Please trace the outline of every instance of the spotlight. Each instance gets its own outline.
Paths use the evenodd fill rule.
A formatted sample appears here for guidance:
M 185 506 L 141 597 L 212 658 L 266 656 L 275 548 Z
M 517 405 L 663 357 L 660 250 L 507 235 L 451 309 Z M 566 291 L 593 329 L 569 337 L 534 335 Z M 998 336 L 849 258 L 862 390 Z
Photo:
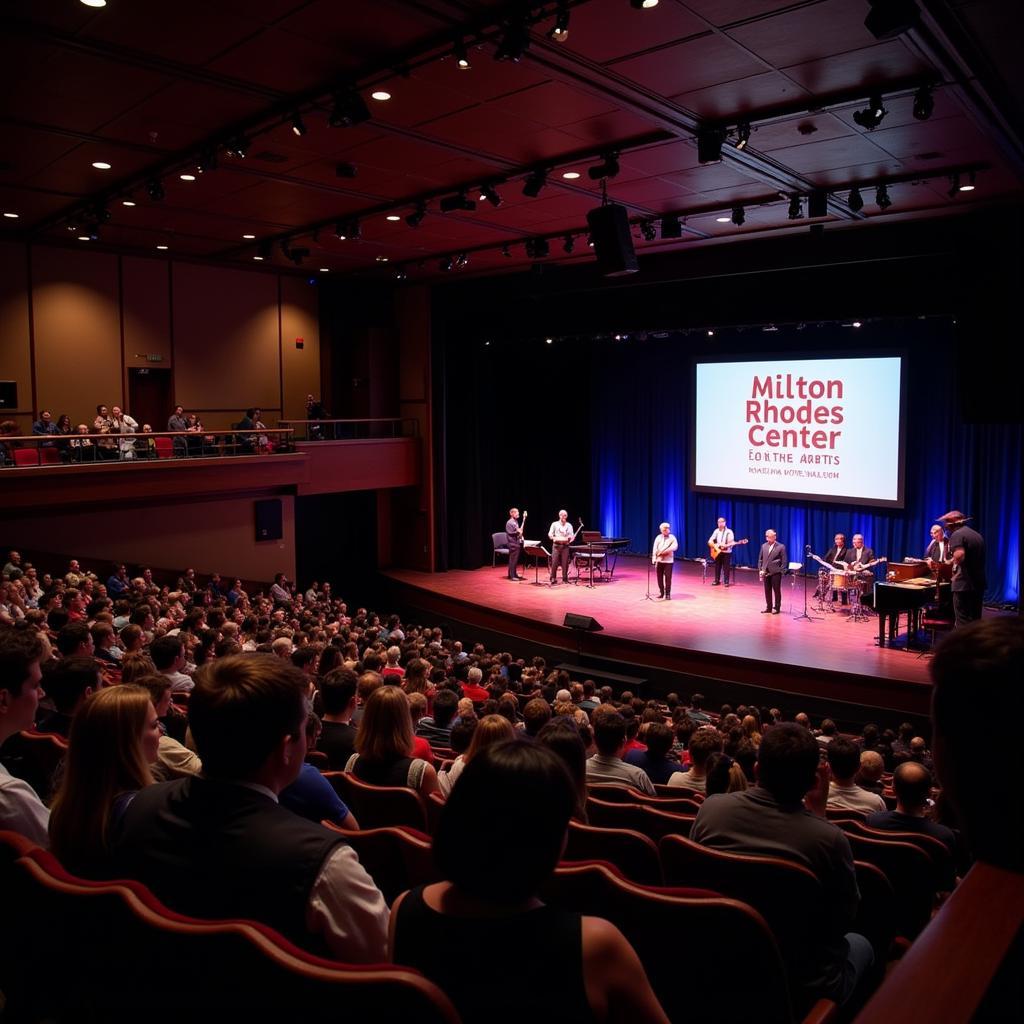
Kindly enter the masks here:
M 441 272 L 447 273 L 452 271 L 453 267 L 453 260 L 449 257 L 444 257 L 439 262 L 438 267 Z
M 403 281 L 407 279 L 408 274 L 405 268 L 400 267 L 395 270 L 395 279 L 399 281 Z
M 610 152 L 603 156 L 602 162 L 588 169 L 588 176 L 593 180 L 610 179 L 616 177 L 620 172 L 620 166 L 618 160 L 618 153 Z
M 892 201 L 888 193 L 887 186 L 884 184 L 877 185 L 875 202 L 879 209 L 884 211 L 892 205 Z
M 531 198 L 536 198 L 547 183 L 547 170 L 539 169 L 530 173 L 525 182 L 523 188 L 523 194 Z
M 741 205 L 737 205 L 732 208 L 731 215 L 731 222 L 737 226 L 742 226 L 745 221 L 745 208 Z
M 702 164 L 721 161 L 721 152 L 725 134 L 721 129 L 703 129 L 697 132 L 698 160 Z
M 480 189 L 480 195 L 481 199 L 486 201 L 496 208 L 501 206 L 502 202 L 501 197 L 491 185 L 482 185 Z
M 477 205 L 475 201 L 469 199 L 464 190 L 455 195 L 443 197 L 439 203 L 440 210 L 444 213 L 460 210 L 467 211 L 474 211 Z
M 350 219 L 339 221 L 335 227 L 335 234 L 339 240 L 359 239 L 361 234 L 361 228 L 357 219 L 351 218 Z
M 530 46 L 530 36 L 525 17 L 519 14 L 509 21 L 495 53 L 495 61 L 509 60 L 516 63 L 520 62 Z
M 556 42 L 561 44 L 566 42 L 569 37 L 569 25 L 570 15 L 567 0 L 559 0 L 554 24 L 547 34 L 549 38 Z
M 659 0 L 630 0 L 630 6 L 635 10 L 646 10 L 654 8 L 658 5 Z
M 511 258 L 512 254 L 509 245 L 506 243 L 501 246 L 500 252 L 502 256 L 506 258 Z
M 151 200 L 158 202 L 162 201 L 166 195 L 165 190 L 162 184 L 158 179 L 154 179 L 147 184 L 146 188 L 147 194 Z
M 335 170 L 336 177 L 350 179 L 357 177 L 357 168 L 355 164 L 348 162 L 343 162 L 336 165 Z
M 788 219 L 793 220 L 802 218 L 802 198 L 798 195 L 794 195 L 790 197 L 788 211 Z
M 914 0 L 869 0 L 871 9 L 864 22 L 866 28 L 878 40 L 893 38 L 909 30 L 918 23 L 919 10 Z
M 739 125 L 737 129 L 737 140 L 734 147 L 739 150 L 745 149 L 749 142 L 751 131 L 751 127 L 749 123 L 744 122 Z
M 228 142 L 225 147 L 226 151 L 229 156 L 233 156 L 241 159 L 245 158 L 250 147 L 249 140 L 243 136 L 240 135 Z
M 307 128 L 300 114 L 297 110 L 291 116 L 290 122 L 293 133 L 297 136 L 301 137 L 307 133 Z
M 968 181 L 965 183 L 962 182 L 958 184 L 958 191 L 963 192 L 975 191 L 975 171 L 969 172 Z
M 526 256 L 531 259 L 539 259 L 548 258 L 550 251 L 550 247 L 547 239 L 541 238 L 528 238 L 525 242 Z
M 455 43 L 453 50 L 453 54 L 456 60 L 457 67 L 461 70 L 469 70 L 472 66 L 464 40 L 460 37 Z
M 405 221 L 407 225 L 413 228 L 418 228 L 424 219 L 426 214 L 426 204 L 422 202 L 418 204 L 413 212 L 406 216 Z
M 828 192 L 819 189 L 811 192 L 808 198 L 808 216 L 811 218 L 820 218 L 828 215 Z
M 571 234 L 567 234 L 564 238 L 563 243 L 563 250 L 566 254 L 570 254 L 574 251 L 575 243 L 575 239 Z
M 352 89 L 335 93 L 332 110 L 329 115 L 329 123 L 331 127 L 351 127 L 371 120 L 371 113 L 365 102 L 357 91 Z
M 643 239 L 648 242 L 656 240 L 657 234 L 653 220 L 646 220 L 641 222 L 640 227 L 640 232 Z
M 207 149 L 201 154 L 196 163 L 196 171 L 201 174 L 217 169 L 217 158 L 215 149 Z
M 931 87 L 926 86 L 922 86 L 914 93 L 913 108 L 913 114 L 914 118 L 920 121 L 926 121 L 931 117 L 934 110 L 934 100 Z
M 467 266 L 469 261 L 467 253 L 463 252 L 456 256 L 454 263 L 454 267 L 457 269 L 461 269 Z
M 682 238 L 682 225 L 678 216 L 673 214 L 662 216 L 661 223 L 661 239 Z
M 857 125 L 869 131 L 873 130 L 879 126 L 887 113 L 880 94 L 875 94 L 871 96 L 868 106 L 864 109 L 853 112 L 853 119 Z
M 855 213 L 860 212 L 864 205 L 864 202 L 858 187 L 854 186 L 849 192 L 848 201 L 848 206 L 851 211 Z

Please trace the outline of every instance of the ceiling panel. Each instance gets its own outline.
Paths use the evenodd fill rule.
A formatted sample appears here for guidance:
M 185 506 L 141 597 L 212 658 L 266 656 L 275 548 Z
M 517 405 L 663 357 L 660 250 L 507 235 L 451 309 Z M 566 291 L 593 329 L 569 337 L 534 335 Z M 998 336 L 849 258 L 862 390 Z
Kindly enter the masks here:
M 796 102 L 808 98 L 809 94 L 782 73 L 771 71 L 730 82 L 703 88 L 671 97 L 672 101 L 681 107 L 703 118 L 718 120 L 735 120 L 738 115 L 742 116 L 758 109 Z
M 667 2 L 651 9 L 637 12 L 622 0 L 593 0 L 571 17 L 567 48 L 594 62 L 603 63 L 664 45 L 667 41 L 683 39 L 707 31 L 706 22 L 679 4 Z

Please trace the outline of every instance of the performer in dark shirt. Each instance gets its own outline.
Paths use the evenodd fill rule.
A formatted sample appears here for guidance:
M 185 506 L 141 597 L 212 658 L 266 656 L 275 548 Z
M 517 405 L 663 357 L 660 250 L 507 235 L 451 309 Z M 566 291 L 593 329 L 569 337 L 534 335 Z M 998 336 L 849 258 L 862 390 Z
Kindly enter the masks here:
M 759 577 L 763 580 L 766 606 L 762 613 L 780 614 L 781 610 L 781 588 L 782 576 L 788 566 L 785 546 L 778 542 L 776 531 L 769 529 L 765 533 L 765 541 L 760 550 L 758 561 Z M 772 606 L 774 596 L 774 609 Z
M 951 590 L 952 590 L 956 628 L 981 618 L 983 598 L 987 583 L 985 565 L 985 545 L 982 535 L 965 524 L 971 517 L 955 509 L 938 518 L 938 522 L 946 524 L 952 531 L 949 541 L 953 562 Z
M 517 568 L 524 544 L 523 535 L 523 526 L 519 522 L 519 510 L 514 507 L 509 510 L 509 518 L 506 524 L 506 541 L 509 552 L 508 565 L 508 578 L 512 580 L 521 580 L 525 578 L 517 573 Z M 524 525 L 527 513 L 524 513 Z

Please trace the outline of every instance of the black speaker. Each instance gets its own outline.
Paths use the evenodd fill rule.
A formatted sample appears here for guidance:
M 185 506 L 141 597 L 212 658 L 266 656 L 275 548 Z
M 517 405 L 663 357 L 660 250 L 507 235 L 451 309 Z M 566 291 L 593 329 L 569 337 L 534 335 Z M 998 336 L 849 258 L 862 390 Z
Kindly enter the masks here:
M 626 207 L 612 203 L 588 211 L 587 218 L 599 270 L 605 276 L 619 276 L 637 272 L 639 268 L 632 237 Z
M 564 620 L 563 625 L 570 628 L 593 632 L 602 631 L 604 627 L 597 620 L 590 616 L 583 615 L 572 613 L 566 613 Z
M 254 502 L 256 532 L 255 537 L 256 541 L 274 541 L 281 540 L 283 535 L 282 518 L 282 504 L 280 499 L 267 499 Z

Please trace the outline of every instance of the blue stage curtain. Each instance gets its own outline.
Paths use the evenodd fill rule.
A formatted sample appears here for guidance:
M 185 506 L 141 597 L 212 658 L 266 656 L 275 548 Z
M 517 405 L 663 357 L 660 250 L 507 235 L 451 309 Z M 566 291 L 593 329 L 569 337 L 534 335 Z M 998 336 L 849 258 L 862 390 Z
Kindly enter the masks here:
M 591 412 L 591 470 L 593 510 L 605 535 L 630 537 L 634 551 L 648 550 L 660 522 L 668 520 L 680 543 L 680 556 L 701 557 L 719 515 L 725 515 L 738 538 L 749 538 L 749 545 L 735 549 L 734 564 L 753 565 L 766 528 L 775 529 L 793 561 L 804 561 L 804 544 L 823 555 L 835 533 L 862 533 L 875 554 L 899 562 L 906 556 L 921 557 L 929 541 L 929 528 L 944 512 L 957 508 L 974 517 L 972 524 L 987 539 L 987 602 L 1017 603 L 1019 596 L 1019 543 L 1021 494 L 1022 426 L 965 424 L 960 417 L 956 383 L 946 358 L 951 346 L 950 324 L 907 322 L 875 328 L 866 339 L 873 348 L 905 351 L 907 376 L 905 509 L 892 509 L 693 494 L 688 490 L 691 423 L 690 347 L 681 335 L 624 344 L 611 342 L 591 360 L 593 397 Z M 810 332 L 773 334 L 769 351 L 759 332 L 736 336 L 734 350 L 722 337 L 719 355 L 748 354 L 752 357 L 801 350 L 804 356 L 841 354 L 854 346 L 848 332 L 837 326 L 808 339 Z

